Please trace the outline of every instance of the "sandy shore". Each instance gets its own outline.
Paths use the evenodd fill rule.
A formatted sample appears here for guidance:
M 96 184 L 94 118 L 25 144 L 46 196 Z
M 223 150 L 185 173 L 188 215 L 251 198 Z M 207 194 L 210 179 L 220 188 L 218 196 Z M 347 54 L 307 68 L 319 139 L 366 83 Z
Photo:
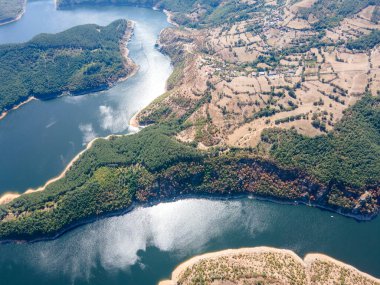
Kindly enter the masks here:
M 4 195 L 0 197 L 0 205 L 9 203 L 10 202 L 14 199 L 15 199 L 21 195 L 17 193 L 13 193 L 9 192 L 4 194 L 2 194 Z
M 349 271 L 350 272 L 354 272 L 361 275 L 376 284 L 380 284 L 380 279 L 374 277 L 366 273 L 359 270 L 353 266 L 350 265 L 342 262 L 326 255 L 318 253 L 310 253 L 312 254 L 307 254 L 304 259 L 304 261 L 308 267 L 309 267 L 317 262 L 329 263 L 333 264 L 337 266 L 341 269 L 345 269 Z
M 102 139 L 108 140 L 113 137 L 120 137 L 125 135 L 109 135 L 109 136 L 102 138 L 96 138 L 87 144 L 86 148 L 76 155 L 70 162 L 66 167 L 61 174 L 49 180 L 42 186 L 38 188 L 34 189 L 29 189 L 23 193 L 18 193 L 10 192 L 6 193 L 0 197 L 0 205 L 8 203 L 22 195 L 30 194 L 33 193 L 43 191 L 47 188 L 46 187 L 60 179 L 62 179 L 70 169 L 76 161 L 80 158 L 82 154 L 92 147 L 92 146 L 97 140 Z
M 288 254 L 292 256 L 301 263 L 305 263 L 301 258 L 292 251 L 283 249 L 279 249 L 267 247 L 255 247 L 252 248 L 229 249 L 217 252 L 207 253 L 202 255 L 196 256 L 188 260 L 176 267 L 172 274 L 172 280 L 166 280 L 159 283 L 159 285 L 165 285 L 163 284 L 169 285 L 176 284 L 180 277 L 186 269 L 205 259 L 214 259 L 226 256 L 231 256 L 241 254 L 263 253 L 270 252 L 285 254 Z
M 18 193 L 10 192 L 3 194 L 0 198 L 0 205 L 8 203 L 22 195 L 43 191 L 47 188 L 46 187 L 60 179 L 62 179 L 70 169 L 75 162 L 79 159 L 82 154 L 90 148 L 91 148 L 95 141 L 99 139 L 108 139 L 112 137 L 117 137 L 122 135 L 110 135 L 104 138 L 96 138 L 87 144 L 86 148 L 79 153 L 73 158 L 60 175 L 49 180 L 42 186 L 36 189 L 29 189 L 23 193 Z M 120 50 L 124 58 L 126 67 L 130 68 L 131 72 L 124 78 L 119 79 L 121 80 L 125 80 L 136 74 L 138 70 L 138 66 L 129 58 L 129 51 L 127 45 L 133 35 L 133 31 L 135 24 L 133 21 L 128 21 L 128 26 L 125 34 L 120 44 Z M 20 104 L 12 109 L 13 110 L 17 109 L 23 105 L 35 99 L 33 96 L 26 101 Z M 4 118 L 8 112 L 4 112 L 0 117 L 0 119 Z
M 34 97 L 29 97 L 27 100 L 17 105 L 11 109 L 0 114 L 0 120 L 4 119 L 9 112 L 13 111 L 18 109 L 24 105 L 32 101 L 33 100 L 38 100 Z
M 193 257 L 176 267 L 172 274 L 171 280 L 160 281 L 159 285 L 177 285 L 179 280 L 183 281 L 184 273 L 189 273 L 188 269 L 203 261 L 207 261 L 216 260 L 227 257 L 227 260 L 233 260 L 235 265 L 239 265 L 239 259 L 243 258 L 243 256 L 254 256 L 266 265 L 262 269 L 263 272 L 268 271 L 267 264 L 268 253 L 274 253 L 280 259 L 290 258 L 303 268 L 308 276 L 305 277 L 306 284 L 311 284 L 312 277 L 316 276 L 320 277 L 320 271 L 317 270 L 318 266 L 322 266 L 322 272 L 328 272 L 326 276 L 321 276 L 328 278 L 328 284 L 332 283 L 334 279 L 340 279 L 339 273 L 346 269 L 350 274 L 350 278 L 354 276 L 351 282 L 345 283 L 346 284 L 359 285 L 353 282 L 357 282 L 358 278 L 365 283 L 359 283 L 362 284 L 380 284 L 380 280 L 374 277 L 360 271 L 354 267 L 322 254 L 315 253 L 309 254 L 303 259 L 290 250 L 267 247 L 254 247 L 252 248 L 230 249 L 217 252 L 209 253 Z M 327 284 L 322 277 L 322 283 L 317 282 L 312 284 Z M 277 276 L 281 276 L 283 272 L 277 272 Z M 326 266 L 331 270 L 325 270 Z M 284 285 L 289 283 L 280 283 Z M 233 283 L 225 283 L 228 284 L 235 284 Z M 247 263 L 244 264 L 246 267 Z M 204 267 L 203 269 L 207 271 Z
M 121 82 L 126 80 L 133 76 L 138 72 L 139 66 L 129 57 L 129 53 L 128 44 L 133 36 L 134 30 L 136 24 L 134 21 L 128 20 L 128 22 L 126 30 L 124 35 L 121 41 L 119 46 L 121 54 L 122 54 L 123 58 L 124 67 L 129 71 L 130 71 L 125 77 L 119 78 L 117 82 Z

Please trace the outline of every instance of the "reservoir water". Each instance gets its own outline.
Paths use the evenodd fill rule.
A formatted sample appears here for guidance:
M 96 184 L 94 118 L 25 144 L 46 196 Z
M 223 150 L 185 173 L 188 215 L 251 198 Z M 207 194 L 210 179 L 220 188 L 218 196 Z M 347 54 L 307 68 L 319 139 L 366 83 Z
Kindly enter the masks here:
M 55 33 L 80 24 L 95 23 L 101 25 L 106 25 L 117 19 L 124 18 L 136 21 L 135 33 L 129 45 L 131 58 L 140 66 L 139 72 L 133 77 L 107 91 L 76 97 L 63 97 L 48 101 L 33 101 L 10 113 L 0 122 L 0 193 L 10 191 L 23 192 L 29 188 L 40 186 L 49 179 L 59 174 L 73 157 L 93 138 L 114 133 L 129 133 L 129 119 L 140 109 L 148 104 L 156 97 L 164 92 L 166 79 L 171 73 L 170 59 L 155 49 L 154 45 L 161 30 L 169 25 L 164 14 L 153 9 L 130 7 L 108 7 L 82 8 L 66 11 L 56 11 L 53 1 L 28 1 L 26 12 L 20 21 L 0 27 L 0 43 L 11 43 L 27 41 L 37 34 L 44 32 Z
M 379 245 L 380 227 L 380 218 L 371 222 L 359 223 L 349 218 L 304 206 L 282 205 L 247 199 L 230 201 L 190 200 L 160 204 L 149 208 L 139 208 L 124 216 L 109 218 L 75 229 L 56 240 L 31 244 L 14 244 L 0 245 L 0 276 L 1 284 L 50 284 L 101 284 L 156 285 L 158 281 L 169 277 L 173 269 L 181 262 L 196 254 L 224 249 L 264 245 L 290 249 L 301 255 L 311 252 L 321 252 L 351 264 L 380 278 L 380 249 Z
M 75 229 L 55 240 L 28 244 L 0 244 L 0 284 L 12 285 L 73 284 L 94 284 L 155 285 L 160 280 L 168 277 L 177 264 L 196 254 L 223 249 L 263 245 L 290 249 L 301 255 L 311 252 L 321 252 L 348 263 L 380 278 L 380 218 L 367 222 L 359 222 L 333 213 L 304 206 L 283 205 L 248 199 L 228 201 L 215 201 L 199 199 L 192 199 L 160 204 L 149 208 L 138 208 L 123 216 L 104 219 Z M 60 172 L 71 158 L 83 148 L 86 142 L 97 136 L 129 132 L 128 121 L 133 114 L 164 91 L 165 81 L 171 71 L 169 59 L 154 49 L 154 44 L 161 29 L 168 25 L 164 14 L 146 8 L 118 7 L 80 8 L 67 11 L 56 11 L 52 1 L 29 1 L 25 16 L 18 22 L 0 27 L 0 43 L 25 41 L 42 32 L 57 32 L 78 24 L 93 23 L 105 25 L 118 18 L 127 18 L 136 21 L 136 32 L 130 44 L 131 56 L 140 66 L 139 74 L 107 91 L 78 97 L 64 97 L 49 101 L 34 101 L 11 113 L 0 123 L 0 192 L 12 190 L 20 191 L 40 185 Z

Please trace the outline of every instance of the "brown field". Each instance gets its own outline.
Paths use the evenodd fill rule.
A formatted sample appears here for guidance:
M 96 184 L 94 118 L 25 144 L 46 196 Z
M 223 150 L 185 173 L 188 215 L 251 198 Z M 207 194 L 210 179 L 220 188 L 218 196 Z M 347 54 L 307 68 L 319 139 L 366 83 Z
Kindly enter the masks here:
M 153 104 L 137 116 L 141 121 L 163 106 L 170 108 L 171 113 L 169 117 L 181 117 L 187 112 L 191 112 L 186 121 L 188 128 L 178 135 L 178 139 L 186 141 L 195 141 L 207 147 L 221 145 L 244 147 L 256 146 L 264 129 L 276 127 L 287 129 L 293 128 L 306 135 L 313 136 L 332 130 L 337 121 L 341 119 L 344 110 L 353 104 L 368 91 L 377 94 L 380 86 L 380 48 L 376 47 L 370 52 L 353 52 L 342 46 L 333 44 L 339 40 L 348 41 L 380 27 L 371 21 L 374 7 L 370 6 L 352 17 L 344 19 L 337 27 L 327 31 L 322 41 L 330 43 L 328 46 L 310 49 L 303 53 L 291 52 L 276 62 L 267 61 L 268 51 L 278 51 L 299 47 L 302 42 L 315 35 L 308 22 L 299 18 L 297 12 L 301 7 L 310 7 L 316 0 L 305 0 L 293 4 L 277 5 L 277 8 L 253 13 L 249 19 L 231 24 L 200 30 L 172 30 L 162 35 L 160 44 L 165 50 L 184 50 L 185 70 L 181 79 L 167 97 L 159 104 Z M 194 107 L 206 94 L 210 97 L 198 108 Z M 321 128 L 312 126 L 316 121 L 321 122 Z M 173 37 L 181 40 L 173 44 Z

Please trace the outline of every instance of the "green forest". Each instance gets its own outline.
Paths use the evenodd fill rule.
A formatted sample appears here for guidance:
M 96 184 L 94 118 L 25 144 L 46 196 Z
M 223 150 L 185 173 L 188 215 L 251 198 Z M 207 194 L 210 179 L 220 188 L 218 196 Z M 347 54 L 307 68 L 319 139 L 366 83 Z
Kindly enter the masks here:
M 120 51 L 119 44 L 129 24 L 126 20 L 118 20 L 105 27 L 90 24 L 75 27 L 57 34 L 42 34 L 38 35 L 28 42 L 20 44 L 8 44 L 0 46 L 0 113 L 9 109 L 33 96 L 39 99 L 49 99 L 60 95 L 65 92 L 69 92 L 74 95 L 107 88 L 109 84 L 128 74 L 128 70 L 124 66 L 123 58 Z
M 137 134 L 120 137 L 114 137 L 109 140 L 100 139 L 76 161 L 63 179 L 49 185 L 45 191 L 22 196 L 8 204 L 0 207 L 0 239 L 23 239 L 28 240 L 48 236 L 52 237 L 64 229 L 81 222 L 110 213 L 115 213 L 125 210 L 135 202 L 140 203 L 189 195 L 234 195 L 251 193 L 260 196 L 289 201 L 311 202 L 332 209 L 338 209 L 343 213 L 367 217 L 371 217 L 376 213 L 378 198 L 370 195 L 363 201 L 360 196 L 367 191 L 375 191 L 379 188 L 380 162 L 380 98 L 367 96 L 347 110 L 343 119 L 332 133 L 314 138 L 308 138 L 291 131 L 269 130 L 263 134 L 262 144 L 269 149 L 268 157 L 264 158 L 256 149 L 215 149 L 206 152 L 197 150 L 194 146 L 177 142 L 173 136 L 183 128 L 178 121 L 147 127 Z
M 300 169 L 304 169 L 310 174 L 316 177 L 324 183 L 330 183 L 334 181 L 341 184 L 353 186 L 358 189 L 370 185 L 376 186 L 379 182 L 380 170 L 380 98 L 368 95 L 362 99 L 354 106 L 346 110 L 343 119 L 336 125 L 334 130 L 328 134 L 312 138 L 300 135 L 293 131 L 286 131 L 278 129 L 269 129 L 263 132 L 261 139 L 271 145 L 270 156 L 283 167 L 294 167 Z
M 372 30 L 370 34 L 361 37 L 353 41 L 351 41 L 347 43 L 347 47 L 351 50 L 358 50 L 362 51 L 371 49 L 373 48 L 380 43 L 380 31 L 378 30 Z
M 251 194 L 261 197 L 290 202 L 298 202 L 316 205 L 361 219 L 372 219 L 378 212 L 380 200 L 380 97 L 366 95 L 355 104 L 344 111 L 344 115 L 331 132 L 313 138 L 298 134 L 295 130 L 269 129 L 263 131 L 259 145 L 255 148 L 213 147 L 206 151 L 198 150 L 195 143 L 183 143 L 175 140 L 176 134 L 190 126 L 185 121 L 210 98 L 211 94 L 207 93 L 179 119 L 170 115 L 170 107 L 164 106 L 141 120 L 142 124 L 155 124 L 146 127 L 136 134 L 97 140 L 71 167 L 63 178 L 48 185 L 44 191 L 23 195 L 9 203 L 0 207 L 0 240 L 32 240 L 45 237 L 54 237 L 70 227 L 107 215 L 121 213 L 132 206 L 192 195 L 227 197 Z M 0 57 L 1 93 L 0 111 L 20 102 L 31 96 L 47 99 L 65 92 L 76 94 L 105 87 L 116 78 L 126 75 L 119 49 L 119 43 L 128 22 L 119 20 L 106 27 L 91 25 L 80 26 L 56 35 L 42 34 L 25 44 L 0 46 Z M 153 6 L 174 11 L 177 22 L 192 27 L 212 25 L 241 20 L 265 3 L 261 0 L 254 6 L 235 1 L 222 4 L 220 0 L 117 0 L 117 4 Z M 320 20 L 314 24 L 316 29 L 323 29 L 335 26 L 345 17 L 352 15 L 370 4 L 379 4 L 377 0 L 345 0 L 335 1 L 319 0 L 311 7 L 300 12 L 306 15 L 313 14 Z M 379 43 L 379 31 L 374 31 L 347 44 L 348 49 L 365 51 Z M 172 57 L 175 69 L 168 82 L 169 89 L 182 75 L 184 64 L 183 54 Z M 62 8 L 72 5 L 109 4 L 111 0 L 60 0 L 58 4 Z M 183 16 L 199 6 L 203 7 L 204 14 L 196 22 Z M 319 38 L 315 37 L 305 46 L 298 47 L 299 52 L 304 52 L 319 43 Z M 267 110 L 259 115 L 264 117 Z M 273 61 L 278 61 L 273 54 Z

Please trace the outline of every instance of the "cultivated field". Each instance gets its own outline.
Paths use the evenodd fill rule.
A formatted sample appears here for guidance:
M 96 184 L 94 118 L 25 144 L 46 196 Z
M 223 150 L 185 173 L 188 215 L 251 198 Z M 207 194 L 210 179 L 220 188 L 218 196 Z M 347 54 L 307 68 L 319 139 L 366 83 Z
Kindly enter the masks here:
M 338 120 L 342 118 L 344 110 L 352 105 L 366 93 L 377 94 L 380 86 L 378 74 L 380 70 L 380 48 L 376 46 L 367 50 L 349 50 L 346 44 L 369 34 L 380 27 L 374 14 L 378 7 L 370 5 L 358 13 L 350 15 L 331 28 L 320 30 L 313 27 L 319 21 L 311 14 L 305 18 L 300 11 L 313 6 L 314 0 L 297 1 L 242 1 L 250 12 L 242 20 L 216 25 L 202 29 L 175 29 L 163 32 L 161 39 L 160 46 L 170 54 L 174 53 L 181 54 L 181 67 L 170 85 L 171 91 L 159 102 L 155 102 L 137 117 L 142 123 L 187 115 L 186 120 L 187 128 L 178 135 L 179 140 L 198 142 L 200 147 L 223 145 L 242 147 L 255 147 L 259 141 L 262 130 L 275 127 L 287 129 L 295 129 L 302 134 L 314 136 L 331 131 Z M 255 6 L 260 8 L 249 10 Z

